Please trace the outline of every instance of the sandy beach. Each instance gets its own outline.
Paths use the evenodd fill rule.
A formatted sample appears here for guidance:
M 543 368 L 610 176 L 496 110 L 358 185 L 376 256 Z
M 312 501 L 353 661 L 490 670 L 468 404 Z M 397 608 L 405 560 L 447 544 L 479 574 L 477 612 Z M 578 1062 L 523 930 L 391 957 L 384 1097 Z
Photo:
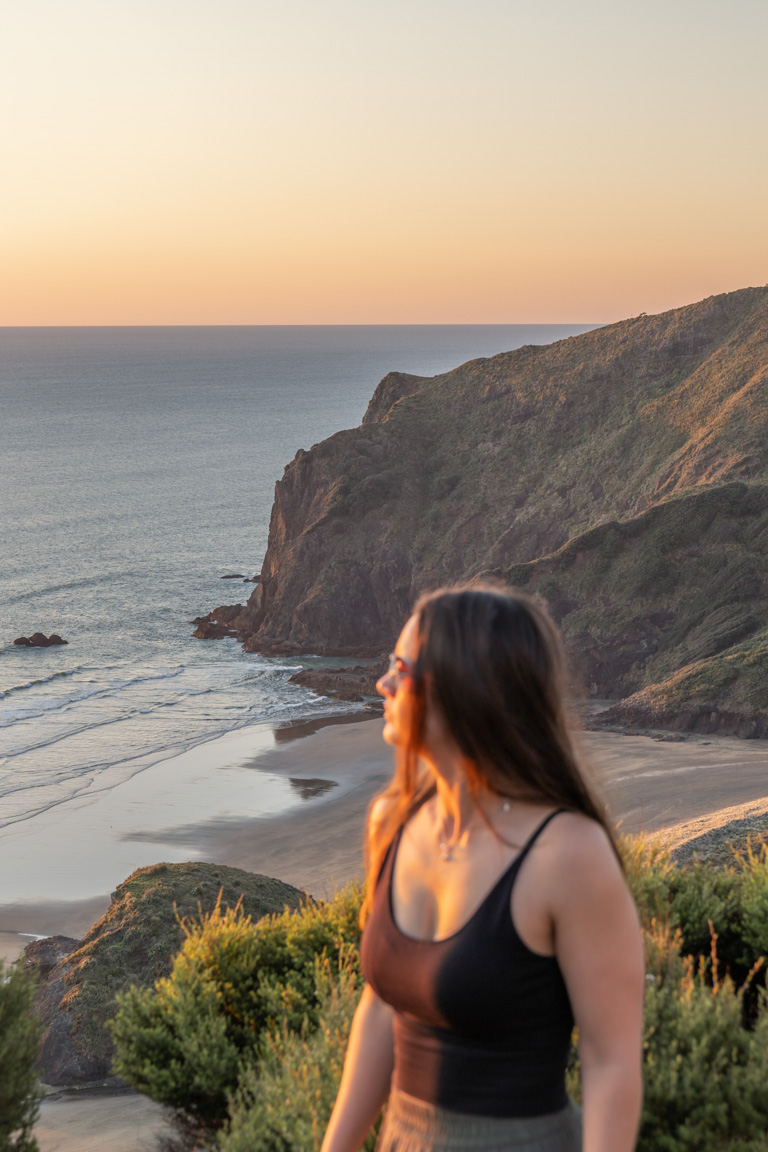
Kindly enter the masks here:
M 95 834 L 90 842 L 92 875 L 109 878 L 109 889 L 125 877 L 111 874 L 126 845 L 140 849 L 146 863 L 167 859 L 206 859 L 278 877 L 323 899 L 361 872 L 364 817 L 372 796 L 386 784 L 392 769 L 392 753 L 381 740 L 381 718 L 350 715 L 273 730 L 241 731 L 235 741 L 222 738 L 145 771 L 140 787 L 144 802 L 151 806 L 153 786 L 158 793 L 149 831 L 124 826 L 116 853 L 109 838 Z M 768 810 L 768 744 L 691 736 L 685 742 L 669 743 L 638 736 L 591 732 L 581 735 L 584 752 L 623 832 L 666 830 L 672 844 L 695 839 L 711 829 Z M 161 1129 L 160 1112 L 149 1102 L 134 1096 L 75 1098 L 64 1095 L 44 1101 L 38 1133 L 41 1152 L 128 1152 L 151 1147 L 151 1137 Z M 106 883 L 101 893 L 81 891 L 79 899 L 15 901 L 0 907 L 0 942 L 7 956 L 15 955 L 30 938 L 19 933 L 81 935 L 107 907 L 110 898 Z M 197 774 L 195 786 L 202 795 L 234 778 L 242 798 L 242 772 L 258 793 L 267 779 L 273 810 L 250 815 L 259 806 L 246 804 L 240 816 L 229 802 L 219 805 L 219 814 L 190 822 L 188 797 L 179 799 L 178 818 L 161 825 L 157 815 L 169 812 L 168 787 L 178 785 L 185 769 Z M 115 795 L 90 806 L 91 819 L 99 815 L 99 804 L 121 805 L 118 788 Z M 82 845 L 78 845 L 71 874 L 80 877 Z M 232 777 L 232 748 L 237 748 L 237 774 Z M 29 828 L 33 843 L 46 831 Z
M 54 821 L 49 811 L 15 826 L 0 838 L 0 852 L 13 866 L 5 867 L 5 897 L 0 903 L 0 946 L 6 956 L 16 955 L 31 937 L 58 934 L 80 937 L 108 906 L 111 890 L 129 874 L 122 861 L 132 858 L 134 868 L 163 860 L 202 859 L 275 876 L 324 899 L 361 871 L 363 826 L 369 801 L 386 783 L 392 771 L 392 752 L 381 740 L 382 719 L 375 715 L 350 714 L 273 729 L 262 725 L 232 733 L 156 765 L 109 792 L 101 792 L 86 805 L 60 805 Z M 611 733 L 587 732 L 580 737 L 586 758 L 622 832 L 674 830 L 675 843 L 703 834 L 709 827 L 735 820 L 768 796 L 768 745 L 761 741 L 692 736 L 679 744 Z M 14 886 L 45 898 L 6 898 Z M 25 870 L 9 856 L 18 848 L 33 866 Z M 121 811 L 121 823 L 110 828 L 104 816 Z M 59 830 L 53 848 L 48 835 L 54 822 Z
M 8 951 L 12 943 L 8 934 L 81 936 L 108 907 L 111 891 L 136 868 L 160 862 L 206 859 L 276 875 L 286 867 L 289 881 L 322 897 L 353 874 L 359 861 L 361 832 L 350 841 L 344 818 L 334 835 L 331 811 L 364 810 L 369 797 L 384 784 L 391 770 L 391 754 L 380 739 L 381 719 L 373 713 L 350 713 L 277 728 L 262 724 L 241 729 L 156 764 L 110 789 L 102 788 L 3 829 L 0 835 L 0 935 Z M 307 817 L 311 826 L 329 821 L 327 833 L 308 832 L 309 843 L 333 840 L 312 852 L 303 834 L 291 831 L 297 818 L 301 827 Z M 288 845 L 294 841 L 305 862 L 295 862 Z

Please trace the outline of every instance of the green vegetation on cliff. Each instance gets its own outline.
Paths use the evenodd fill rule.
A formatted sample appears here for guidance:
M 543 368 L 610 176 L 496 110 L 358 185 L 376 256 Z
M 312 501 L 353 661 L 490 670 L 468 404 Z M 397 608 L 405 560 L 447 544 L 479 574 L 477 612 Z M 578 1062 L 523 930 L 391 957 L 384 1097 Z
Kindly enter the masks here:
M 151 987 L 160 978 L 167 976 L 184 937 L 183 919 L 237 906 L 255 920 L 265 915 L 300 906 L 307 899 L 303 893 L 283 882 L 227 866 L 194 862 L 156 865 L 137 870 L 114 891 L 109 909 L 78 944 L 53 967 L 38 994 L 38 1007 L 44 1029 L 42 1049 L 42 1079 L 50 1085 L 94 1081 L 110 1074 L 114 1045 L 105 1024 L 115 1013 L 117 995 L 129 987 Z
M 695 727 L 708 731 L 727 728 L 744 736 L 768 735 L 768 597 L 768 485 L 735 483 L 697 489 L 667 499 L 629 520 L 608 522 L 577 537 L 554 554 L 503 571 L 508 582 L 541 594 L 549 603 L 560 624 L 575 662 L 590 694 L 628 696 L 621 705 L 604 714 L 602 719 Z
M 278 483 L 262 577 L 246 607 L 221 612 L 249 649 L 375 656 L 389 648 L 419 591 L 491 572 L 539 592 L 548 599 L 564 628 L 578 673 L 592 693 L 623 698 L 657 685 L 654 696 L 633 701 L 635 713 L 646 705 L 661 724 L 672 714 L 721 714 L 711 724 L 754 735 L 768 710 L 759 636 L 768 623 L 764 605 L 768 564 L 768 289 L 754 287 L 655 316 L 641 316 L 544 347 L 529 346 L 425 379 L 392 373 L 378 386 L 361 428 L 340 432 L 296 457 Z

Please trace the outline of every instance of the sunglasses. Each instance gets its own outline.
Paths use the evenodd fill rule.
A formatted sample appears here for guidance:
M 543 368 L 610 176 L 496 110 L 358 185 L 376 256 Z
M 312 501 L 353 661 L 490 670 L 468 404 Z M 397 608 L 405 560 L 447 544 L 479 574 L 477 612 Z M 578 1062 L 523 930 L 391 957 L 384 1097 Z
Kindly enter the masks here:
M 387 677 L 394 677 L 399 681 L 404 679 L 413 677 L 414 673 L 414 666 L 393 652 L 389 657 Z

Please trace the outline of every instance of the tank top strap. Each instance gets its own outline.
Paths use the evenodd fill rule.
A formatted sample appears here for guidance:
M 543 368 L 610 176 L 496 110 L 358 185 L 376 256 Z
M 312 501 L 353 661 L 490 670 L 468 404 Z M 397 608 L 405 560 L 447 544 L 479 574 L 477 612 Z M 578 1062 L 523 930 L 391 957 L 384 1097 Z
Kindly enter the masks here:
M 524 844 L 512 863 L 511 870 L 516 874 L 520 866 L 527 855 L 545 829 L 556 816 L 567 810 L 563 808 L 558 808 L 547 815 L 535 829 Z

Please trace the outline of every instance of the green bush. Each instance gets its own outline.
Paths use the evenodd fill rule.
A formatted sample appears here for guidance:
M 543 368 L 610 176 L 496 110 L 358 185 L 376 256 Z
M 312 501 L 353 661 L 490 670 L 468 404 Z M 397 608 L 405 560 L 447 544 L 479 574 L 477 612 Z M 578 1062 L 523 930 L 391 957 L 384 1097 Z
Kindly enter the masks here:
M 260 1066 L 245 1071 L 240 1088 L 231 1103 L 231 1120 L 227 1132 L 220 1135 L 218 1146 L 222 1152 L 319 1152 L 339 1086 L 352 1018 L 360 996 L 361 986 L 355 958 L 351 956 L 340 968 L 334 979 L 328 962 L 317 965 L 316 978 L 319 999 L 317 1028 L 293 1032 L 286 1026 L 267 1038 Z M 363 1145 L 365 1152 L 373 1152 L 378 1124 Z
M 768 959 L 768 845 L 762 843 L 758 850 L 754 849 L 748 837 L 745 852 L 737 854 L 737 860 L 740 866 L 741 888 L 741 911 L 743 950 L 739 959 L 743 966 L 751 966 L 757 956 L 762 955 Z
M 645 837 L 625 837 L 620 844 L 628 879 L 644 928 L 649 931 L 653 922 L 666 923 L 681 934 L 680 948 L 682 955 L 710 958 L 711 926 L 717 934 L 719 963 L 737 985 L 742 984 L 760 956 L 768 957 L 768 846 L 753 849 L 748 839 L 745 852 L 734 852 L 731 865 L 719 868 L 696 859 L 681 868 L 657 839 Z M 764 965 L 757 974 L 757 984 L 765 984 Z
M 720 961 L 738 983 L 742 982 L 757 956 L 748 955 L 743 938 L 743 878 L 733 867 L 714 869 L 695 861 L 683 869 L 675 869 L 671 882 L 670 922 L 681 931 L 682 939 L 681 950 L 684 955 L 709 957 L 711 945 L 711 924 L 718 935 Z
M 140 1090 L 177 1110 L 179 1130 L 222 1152 L 309 1152 L 318 1147 L 337 1091 L 349 1026 L 359 992 L 358 915 L 362 893 L 355 888 L 343 891 L 333 902 L 254 922 L 236 911 L 220 911 L 185 927 L 186 938 L 170 976 L 150 991 L 133 990 L 123 997 L 113 1029 L 119 1052 L 115 1070 Z M 638 905 L 646 939 L 648 990 L 645 1012 L 645 1102 L 639 1152 L 768 1152 L 768 1013 L 762 988 L 768 944 L 768 850 L 746 850 L 724 869 L 697 862 L 681 868 L 657 840 L 626 838 L 621 846 L 630 885 Z M 578 1099 L 579 1071 L 576 1057 L 569 1073 L 569 1091 Z
M 21 960 L 7 966 L 0 959 L 0 1152 L 37 1152 L 38 1146 L 32 1132 L 38 1113 L 40 1094 L 39 1084 L 34 1068 L 39 1055 L 40 1030 L 34 1012 L 35 975 L 33 971 L 25 970 Z
M 671 980 L 650 972 L 644 1012 L 644 1102 L 637 1152 L 765 1152 L 768 1126 L 768 1012 L 763 998 L 754 1028 L 747 1030 L 743 1025 L 745 985 L 736 990 L 729 976 L 720 980 L 714 946 L 712 967 L 707 971 L 703 956 L 697 965 L 689 957 L 680 976 Z
M 643 1045 L 644 1100 L 636 1152 L 766 1152 L 768 1125 L 768 1006 L 762 992 L 752 1029 L 743 1026 L 744 998 L 750 992 L 750 980 L 737 989 L 728 975 L 721 978 L 714 934 L 710 940 L 710 962 L 680 957 L 681 932 L 654 921 L 646 934 L 647 986 L 644 1010 Z M 578 1056 L 573 1049 L 567 1082 L 570 1095 L 580 1103 L 581 1091 Z
M 334 965 L 346 954 L 359 943 L 360 889 L 353 886 L 341 892 L 332 902 L 261 919 L 255 924 L 239 910 L 217 908 L 211 915 L 185 925 L 185 939 L 169 977 L 159 981 L 153 990 L 131 989 L 118 999 L 119 1011 L 110 1028 L 117 1048 L 114 1071 L 146 1095 L 181 1112 L 187 1120 L 214 1130 L 228 1118 L 228 1097 L 236 1090 L 242 1073 L 257 1062 L 261 1054 L 263 1034 L 285 1028 L 296 1032 L 317 1027 L 319 998 L 316 982 L 316 958 L 325 957 Z
M 658 838 L 640 835 L 620 837 L 619 846 L 629 886 L 638 909 L 641 921 L 646 927 L 654 920 L 661 923 L 668 919 L 670 911 L 670 891 L 676 869 L 669 850 L 663 846 Z

